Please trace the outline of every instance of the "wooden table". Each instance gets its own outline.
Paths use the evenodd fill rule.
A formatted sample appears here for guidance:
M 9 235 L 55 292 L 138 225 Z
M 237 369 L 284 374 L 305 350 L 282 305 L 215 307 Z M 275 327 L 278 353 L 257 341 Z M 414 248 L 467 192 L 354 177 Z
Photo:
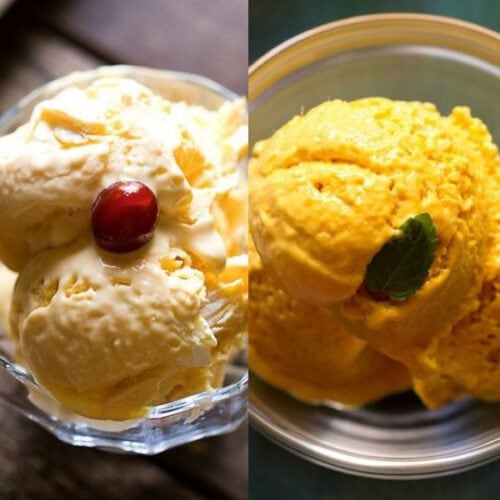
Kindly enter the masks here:
M 151 0 L 48 0 L 40 1 L 18 0 L 0 21 L 0 113 L 6 110 L 29 91 L 46 82 L 75 70 L 89 69 L 98 65 L 124 63 L 195 72 L 216 80 L 239 93 L 245 94 L 247 83 L 247 0 L 191 0 L 173 1 Z M 117 455 L 90 449 L 76 448 L 63 444 L 40 428 L 7 408 L 0 407 L 0 498 L 87 499 L 165 498 L 170 499 L 242 499 L 247 497 L 247 426 L 243 426 L 233 434 L 199 441 L 167 452 L 152 458 Z M 0 392 L 3 383 L 0 376 Z

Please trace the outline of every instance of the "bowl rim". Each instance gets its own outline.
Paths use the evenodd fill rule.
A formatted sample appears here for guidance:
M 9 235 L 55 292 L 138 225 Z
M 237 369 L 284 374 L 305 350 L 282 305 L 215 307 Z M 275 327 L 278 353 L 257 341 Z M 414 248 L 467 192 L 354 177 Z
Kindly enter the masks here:
M 274 412 L 270 414 L 253 401 L 252 384 L 250 384 L 249 400 L 248 405 L 249 421 L 252 427 L 278 446 L 299 457 L 322 467 L 357 476 L 376 479 L 395 480 L 410 480 L 429 479 L 461 473 L 495 461 L 500 458 L 500 435 L 489 441 L 473 446 L 465 453 L 461 451 L 454 451 L 444 456 L 438 456 L 428 459 L 421 457 L 415 457 L 405 460 L 399 458 L 389 459 L 385 457 L 352 455 L 342 448 L 330 449 L 324 449 L 318 441 L 305 441 L 303 436 L 283 427 L 280 422 L 281 415 Z M 272 387 L 267 382 L 262 381 L 266 387 Z M 255 380 L 255 373 L 250 376 Z M 293 397 L 285 392 L 286 397 Z
M 263 86 L 258 81 L 258 75 L 264 70 L 266 66 L 271 64 L 279 57 L 290 55 L 290 62 L 292 62 L 292 51 L 306 41 L 320 38 L 329 32 L 342 30 L 346 31 L 358 28 L 366 28 L 389 22 L 398 22 L 398 30 L 402 30 L 402 24 L 418 23 L 433 27 L 447 30 L 447 35 L 459 34 L 477 45 L 477 37 L 480 37 L 479 45 L 482 49 L 488 42 L 498 46 L 490 51 L 489 62 L 500 66 L 500 33 L 474 23 L 451 17 L 429 14 L 397 12 L 362 15 L 346 18 L 322 24 L 297 34 L 279 44 L 261 56 L 249 66 L 248 80 L 248 99 L 250 104 L 261 96 L 268 88 L 264 84 L 264 91 L 259 88 Z M 281 79 L 280 75 L 275 75 L 274 84 Z M 252 87 L 258 87 L 256 92 Z M 293 69 L 287 73 L 293 73 Z
M 436 34 L 440 35 L 471 43 L 462 49 L 469 49 L 472 56 L 486 62 L 500 67 L 500 33 L 473 23 L 450 17 L 426 14 L 396 12 L 364 15 L 347 18 L 323 24 L 300 33 L 282 42 L 264 54 L 249 66 L 249 94 L 250 114 L 252 110 L 252 104 L 265 97 L 268 91 L 290 75 L 306 67 L 299 58 L 298 53 L 309 42 L 313 44 L 332 32 L 341 30 L 345 33 L 354 29 L 372 29 L 385 26 L 389 23 L 398 23 L 397 28 L 400 33 L 412 23 L 418 22 L 422 26 L 436 28 Z M 316 443 L 307 442 L 280 426 L 271 413 L 262 410 L 254 399 L 250 383 L 249 404 L 249 415 L 251 425 L 273 442 L 290 452 L 320 466 L 359 476 L 383 479 L 425 479 L 458 473 L 483 465 L 500 457 L 500 435 L 490 441 L 472 448 L 466 453 L 456 453 L 438 460 L 415 460 L 411 462 L 399 459 L 380 461 L 365 459 L 360 462 L 354 457 L 340 451 L 333 457 L 321 452 Z M 250 366 L 250 372 L 255 376 Z

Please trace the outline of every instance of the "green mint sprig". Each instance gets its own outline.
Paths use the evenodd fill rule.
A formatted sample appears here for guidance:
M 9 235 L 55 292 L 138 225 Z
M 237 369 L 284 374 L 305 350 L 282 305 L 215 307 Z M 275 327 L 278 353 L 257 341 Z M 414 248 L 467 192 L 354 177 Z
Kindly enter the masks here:
M 365 282 L 370 292 L 380 297 L 387 297 L 394 300 L 404 300 L 415 294 L 421 287 L 427 278 L 431 266 L 434 260 L 438 243 L 435 226 L 429 213 L 422 213 L 405 221 L 390 240 L 383 246 L 368 265 L 365 278 Z

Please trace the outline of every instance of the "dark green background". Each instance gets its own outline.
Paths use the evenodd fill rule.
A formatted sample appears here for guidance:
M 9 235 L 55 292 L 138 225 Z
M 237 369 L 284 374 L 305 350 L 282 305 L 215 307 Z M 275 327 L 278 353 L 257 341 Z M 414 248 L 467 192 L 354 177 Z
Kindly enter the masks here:
M 360 478 L 324 469 L 288 453 L 270 442 L 255 431 L 250 430 L 250 500 L 372 500 L 500 500 L 500 461 L 464 474 L 436 479 L 420 481 L 386 481 Z M 450 16 L 477 23 L 500 32 L 500 0 L 270 0 L 249 0 L 250 30 L 250 61 L 253 61 L 278 44 L 303 31 L 324 23 L 352 16 L 380 12 L 420 12 Z
M 299 33 L 318 25 L 352 16 L 386 12 L 419 12 L 454 17 L 476 23 L 497 31 L 500 31 L 500 0 L 318 0 L 249 0 L 250 30 L 250 58 L 251 62 L 278 44 Z

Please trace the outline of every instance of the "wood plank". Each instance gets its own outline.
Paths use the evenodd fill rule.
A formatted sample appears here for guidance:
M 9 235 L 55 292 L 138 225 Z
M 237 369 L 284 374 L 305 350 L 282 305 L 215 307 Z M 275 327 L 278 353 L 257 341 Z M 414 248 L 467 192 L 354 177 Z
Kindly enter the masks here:
M 172 498 L 186 500 L 197 500 L 206 498 L 168 474 L 164 470 L 142 457 L 114 454 L 92 449 L 74 447 L 64 444 L 42 429 L 3 404 L 0 404 L 0 498 L 9 498 L 91 499 L 158 498 Z M 0 394 L 11 394 L 17 390 L 8 376 L 2 371 L 0 375 Z
M 246 95 L 248 63 L 248 0 L 184 0 L 180 2 L 157 0 L 105 0 L 74 0 L 70 2 L 50 2 L 51 8 L 47 9 L 38 2 L 38 10 L 46 14 L 46 21 L 60 32 L 96 53 L 116 63 L 128 63 L 197 73 L 217 81 L 237 92 Z
M 101 60 L 66 42 L 58 36 L 42 30 L 26 33 L 21 29 L 14 31 L 2 28 L 8 21 L 8 15 L 0 24 L 0 113 L 5 111 L 12 106 L 29 92 L 44 83 L 74 71 L 89 69 L 102 64 Z M 13 46 L 17 50 L 12 50 Z
M 0 16 L 10 7 L 13 1 L 14 0 L 0 0 Z
M 207 493 L 212 498 L 219 500 L 243 500 L 248 498 L 248 425 L 245 421 L 240 428 L 230 434 L 202 440 L 177 449 L 168 451 L 154 458 L 155 463 L 161 465 L 188 484 L 196 485 L 196 489 Z

